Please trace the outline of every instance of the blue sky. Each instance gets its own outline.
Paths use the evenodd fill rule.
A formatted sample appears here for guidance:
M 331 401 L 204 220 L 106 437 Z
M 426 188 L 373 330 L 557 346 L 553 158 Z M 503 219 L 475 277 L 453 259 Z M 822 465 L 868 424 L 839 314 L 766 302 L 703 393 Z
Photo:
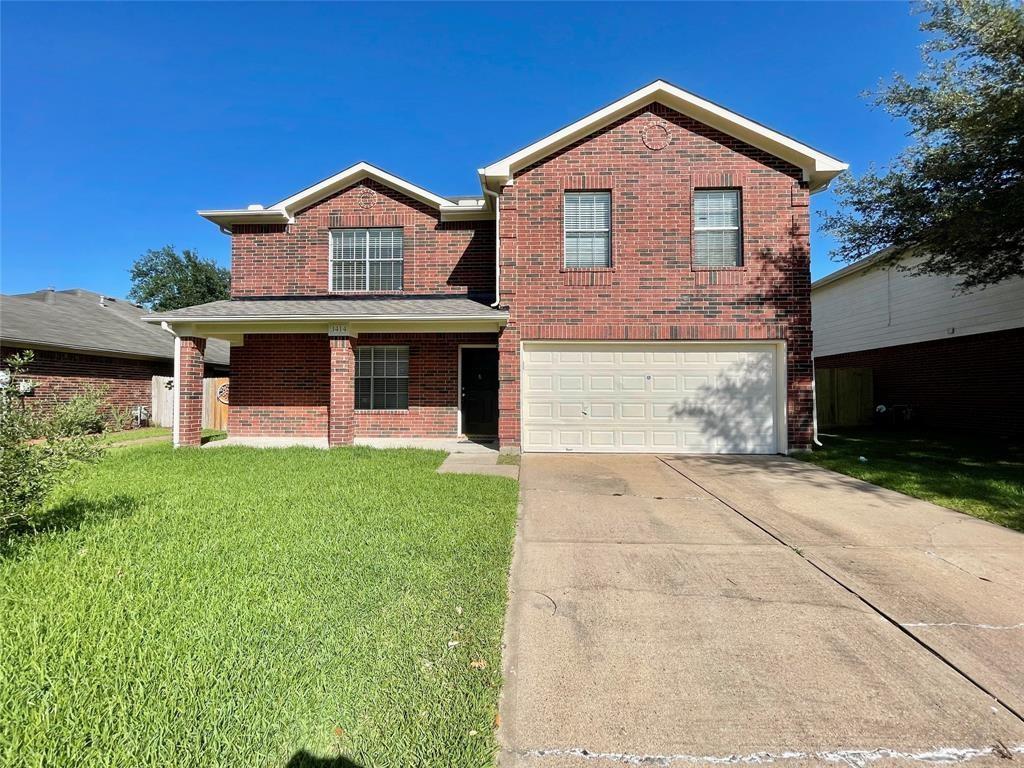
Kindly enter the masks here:
M 197 208 L 270 204 L 358 160 L 366 160 L 441 194 L 477 194 L 477 169 L 660 76 L 849 162 L 854 172 L 889 159 L 906 143 L 905 126 L 869 106 L 860 93 L 896 71 L 918 71 L 919 22 L 904 3 L 512 4 L 38 3 L 5 3 L 2 8 L 2 225 L 0 287 L 7 294 L 47 287 L 85 287 L 117 296 L 127 293 L 129 265 L 143 251 L 170 243 L 229 264 L 229 243 L 216 227 L 194 215 Z M 828 238 L 815 231 L 812 242 L 814 278 L 834 270 Z M 828 192 L 813 197 L 815 212 L 833 204 Z

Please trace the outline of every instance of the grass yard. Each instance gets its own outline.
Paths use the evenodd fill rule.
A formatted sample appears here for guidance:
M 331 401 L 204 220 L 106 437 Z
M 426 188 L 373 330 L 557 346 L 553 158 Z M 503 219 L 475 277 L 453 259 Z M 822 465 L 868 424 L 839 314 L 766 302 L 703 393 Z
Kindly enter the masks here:
M 501 681 L 500 646 L 518 486 L 507 478 L 435 473 L 444 453 L 408 450 L 397 451 L 230 448 L 176 451 L 160 443 L 112 452 L 56 497 L 38 532 L 6 543 L 0 562 L 0 756 L 3 765 L 130 766 L 491 766 L 496 746 L 493 730 Z
M 1024 446 L 995 438 L 946 434 L 940 435 L 905 432 L 849 429 L 819 436 L 824 447 L 797 457 L 826 468 L 1024 532 Z

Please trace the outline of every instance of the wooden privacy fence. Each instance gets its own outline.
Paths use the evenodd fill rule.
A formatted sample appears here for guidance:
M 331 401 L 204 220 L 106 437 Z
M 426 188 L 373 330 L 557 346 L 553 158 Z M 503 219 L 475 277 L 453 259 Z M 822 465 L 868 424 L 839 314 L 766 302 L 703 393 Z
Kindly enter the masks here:
M 202 428 L 207 429 L 227 430 L 228 421 L 228 400 L 229 378 L 225 377 L 204 378 L 203 389 Z M 173 426 L 173 389 L 168 386 L 174 378 L 163 376 L 152 376 L 152 399 L 150 424 L 168 427 Z
M 872 423 L 873 411 L 873 372 L 871 368 L 820 368 L 815 370 L 815 386 L 818 427 L 850 426 L 867 425 Z

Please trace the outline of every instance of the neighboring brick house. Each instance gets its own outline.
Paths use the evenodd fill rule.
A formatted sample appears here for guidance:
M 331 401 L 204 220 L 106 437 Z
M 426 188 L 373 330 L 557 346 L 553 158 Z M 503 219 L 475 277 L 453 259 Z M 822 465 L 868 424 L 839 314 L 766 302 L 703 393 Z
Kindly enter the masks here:
M 173 371 L 174 337 L 162 328 L 143 322 L 146 310 L 129 302 L 81 289 L 55 291 L 48 289 L 25 294 L 0 296 L 0 360 L 22 350 L 32 350 L 34 358 L 26 373 L 38 386 L 30 401 L 33 407 L 45 410 L 74 396 L 103 389 L 110 406 L 122 410 L 151 405 L 153 376 L 171 376 Z M 228 367 L 229 347 L 226 342 L 212 342 L 205 362 L 208 375 L 223 374 Z
M 814 356 L 820 382 L 828 379 L 820 372 L 847 369 L 869 372 L 865 378 L 870 397 L 864 405 L 827 402 L 856 395 L 842 390 L 823 393 L 818 422 L 827 427 L 833 421 L 872 421 L 874 406 L 910 410 L 910 418 L 920 426 L 1018 436 L 1024 433 L 1024 278 L 1013 278 L 983 289 L 960 292 L 955 276 L 917 275 L 910 270 L 915 261 L 907 257 L 898 264 L 878 267 L 879 255 L 859 261 L 819 280 L 812 285 Z
M 822 152 L 660 80 L 479 171 L 481 195 L 447 199 L 362 162 L 271 206 L 199 212 L 232 234 L 232 300 L 155 315 L 148 320 L 167 323 L 179 337 L 179 365 L 196 358 L 206 337 L 231 341 L 233 374 L 229 429 L 231 438 L 282 437 L 335 446 L 376 437 L 414 438 L 496 434 L 503 449 L 534 451 L 786 452 L 810 446 L 813 420 L 809 256 L 809 197 L 847 167 Z M 191 401 L 179 402 L 178 445 L 198 443 L 197 418 Z

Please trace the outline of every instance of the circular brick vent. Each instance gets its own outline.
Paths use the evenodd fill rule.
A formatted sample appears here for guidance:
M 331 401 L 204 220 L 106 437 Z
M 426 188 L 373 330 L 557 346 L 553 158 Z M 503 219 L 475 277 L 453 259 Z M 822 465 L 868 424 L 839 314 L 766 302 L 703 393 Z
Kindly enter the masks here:
M 660 150 L 666 148 L 671 142 L 671 135 L 666 127 L 660 123 L 653 123 L 645 126 L 640 133 L 641 138 L 646 147 L 652 150 Z
M 364 188 L 357 193 L 357 201 L 359 206 L 365 209 L 368 209 L 374 206 L 377 202 L 377 195 L 372 189 Z

